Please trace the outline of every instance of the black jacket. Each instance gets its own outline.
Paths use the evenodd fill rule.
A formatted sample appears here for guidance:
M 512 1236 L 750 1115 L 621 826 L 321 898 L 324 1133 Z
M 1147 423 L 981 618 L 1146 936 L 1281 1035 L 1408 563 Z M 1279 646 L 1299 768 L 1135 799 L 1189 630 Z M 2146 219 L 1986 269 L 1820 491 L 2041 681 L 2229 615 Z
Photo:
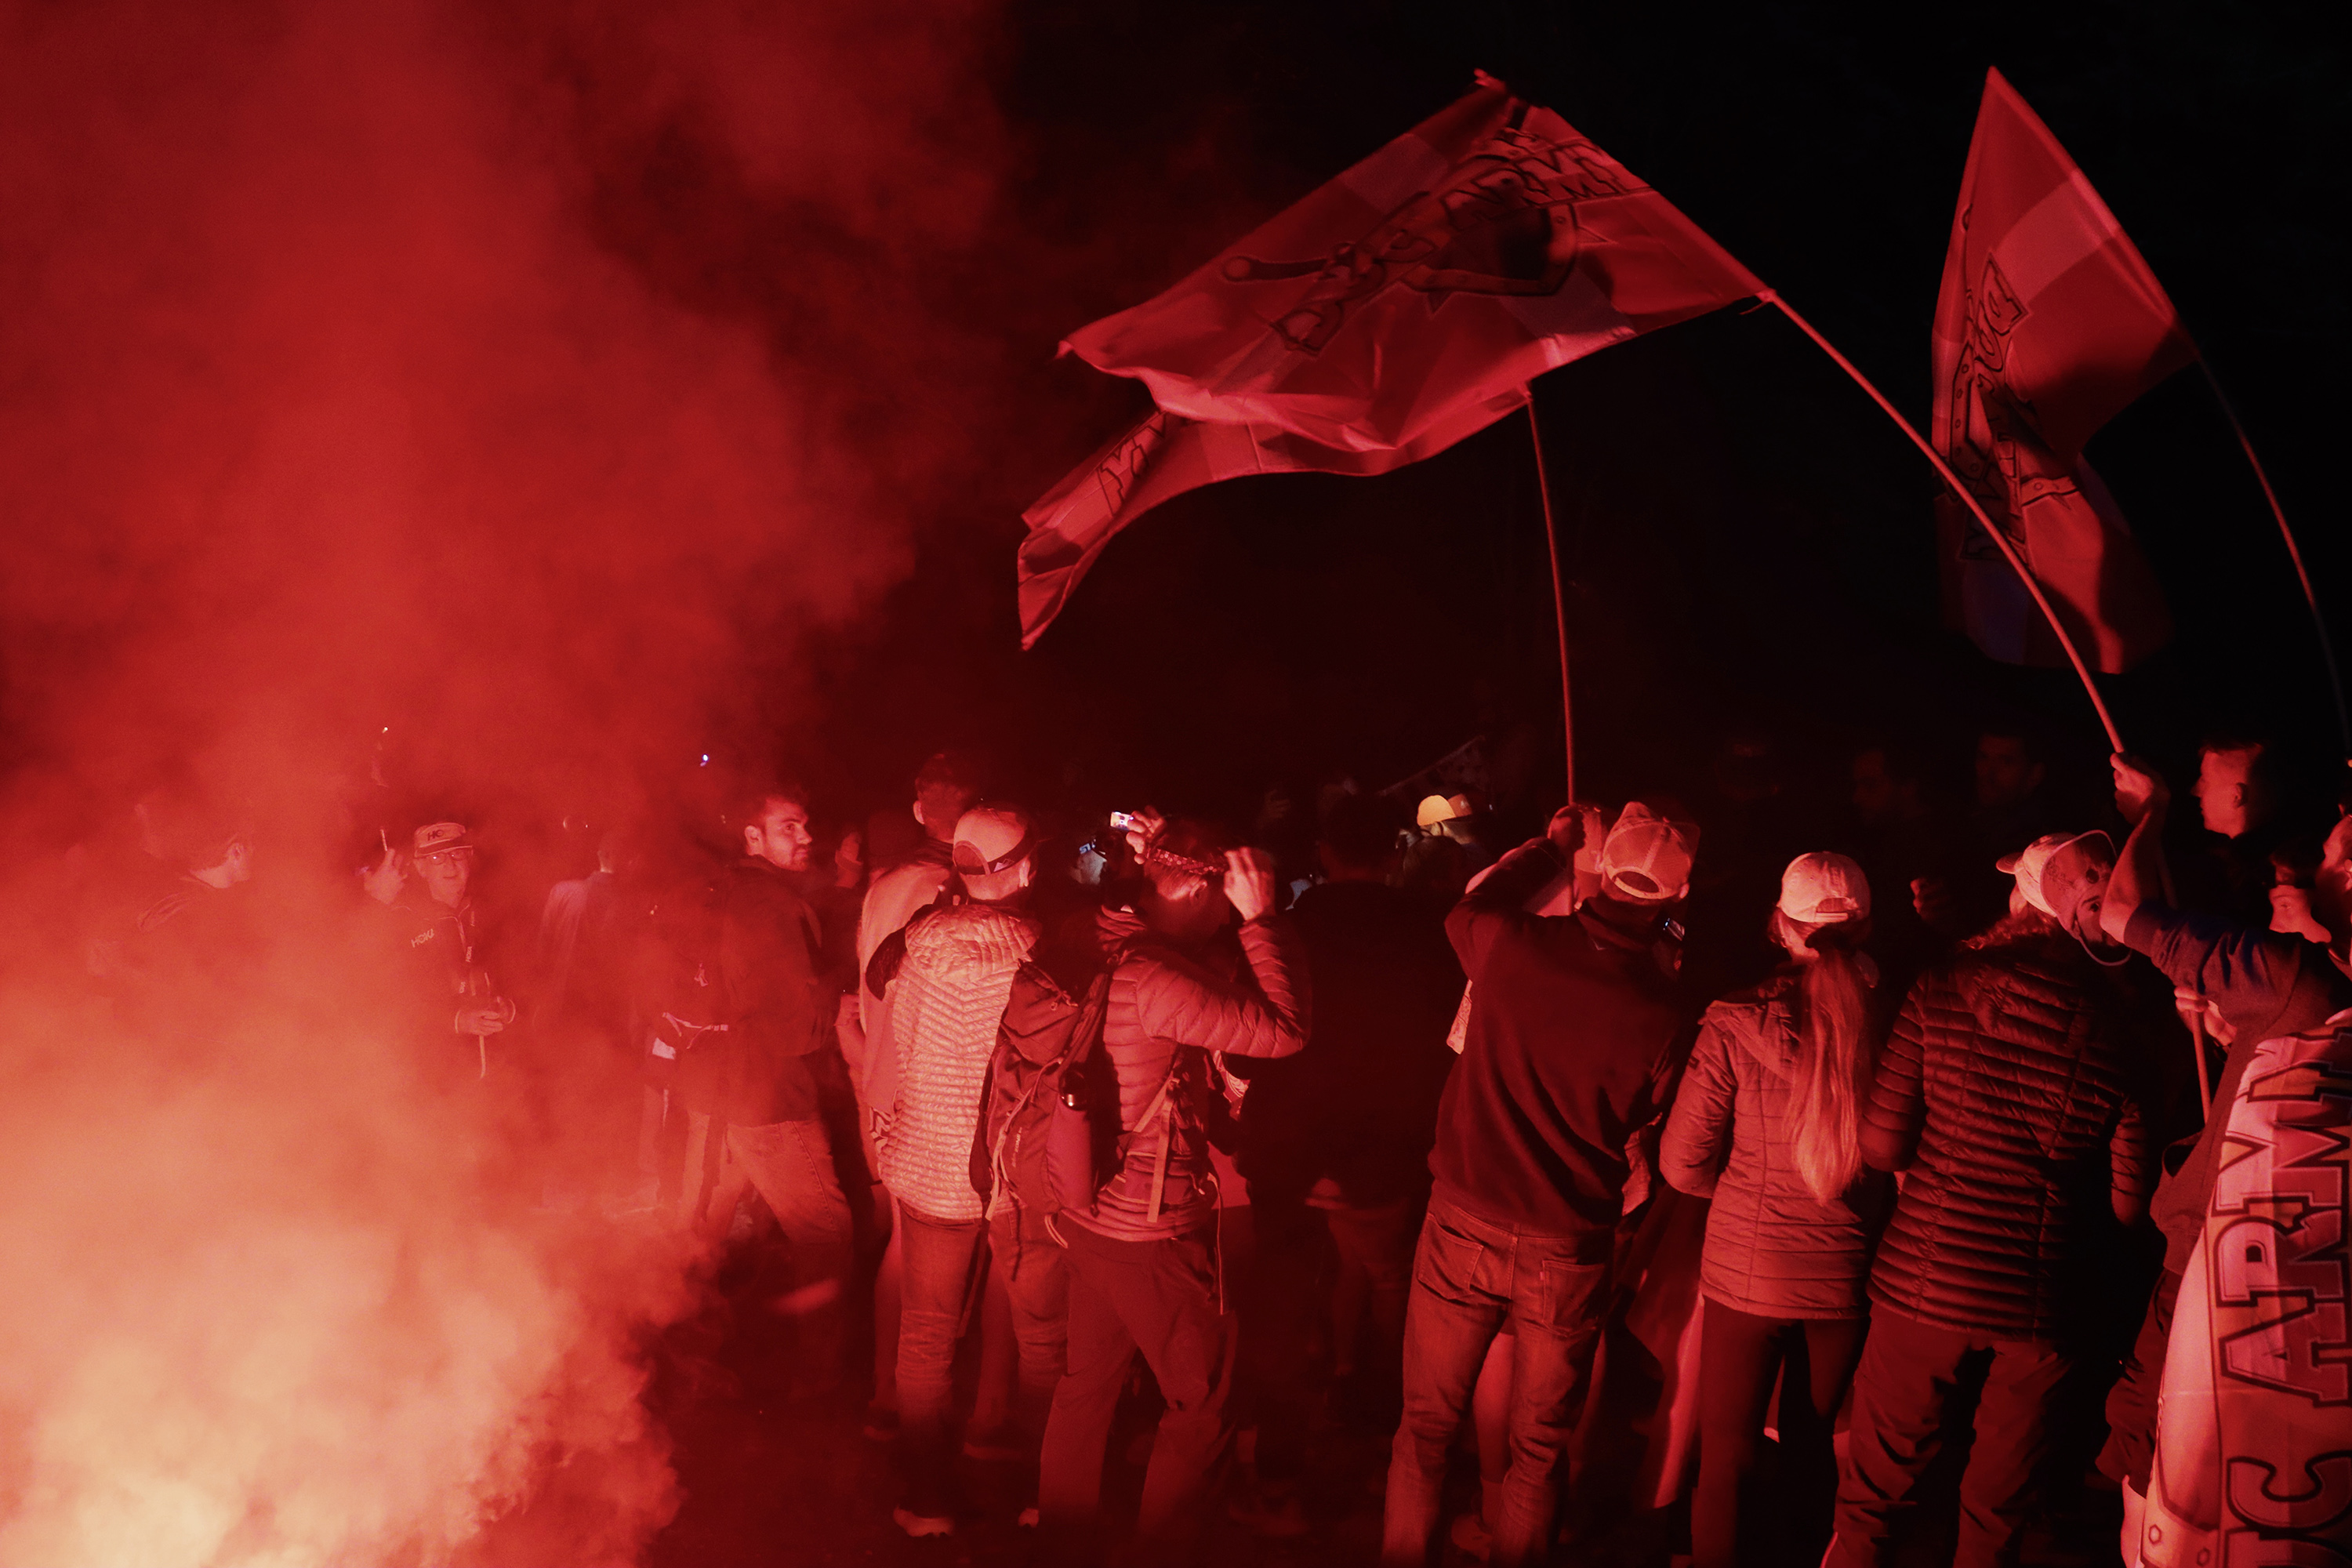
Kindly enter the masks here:
M 719 1010 L 728 1028 L 705 1039 L 680 1059 L 675 1089 L 688 1108 L 736 1124 L 759 1125 L 816 1119 L 831 1037 L 831 1001 L 822 963 L 822 935 L 816 917 L 793 887 L 789 875 L 763 860 L 747 858 L 731 867 L 720 892 L 718 963 L 724 990 Z
M 1541 838 L 1510 853 L 1447 917 L 1448 935 L 1475 988 L 1465 1047 L 1444 1093 L 1432 1162 L 1435 1196 L 1500 1225 L 1535 1235 L 1589 1237 L 1604 1250 L 1622 1213 L 1634 1135 L 1665 1114 L 1687 1036 L 1687 1015 L 1656 943 L 1604 919 L 1591 905 L 1567 918 L 1529 914 L 1524 903 L 1563 868 L 1559 853 Z
M 1454 1059 L 1445 1042 L 1464 982 L 1438 915 L 1421 897 L 1376 882 L 1344 881 L 1315 886 L 1303 893 L 1292 912 L 1307 953 L 1315 1020 L 1307 1046 L 1295 1057 L 1247 1064 L 1250 1090 L 1242 1111 L 1242 1167 L 1254 1193 L 1298 1199 L 1327 1180 L 1348 1205 L 1369 1208 L 1412 1197 L 1425 1189 L 1438 1105 Z
M 2053 1337 L 2087 1300 L 2097 1232 L 2140 1217 L 2153 1178 L 2137 1111 L 2126 1093 L 2126 1009 L 2115 981 L 2067 934 L 2043 930 L 1967 950 L 1922 976 L 1911 991 L 1885 1048 L 1864 1126 L 1864 1156 L 1874 1169 L 1907 1172 L 1872 1275 L 1872 1299 L 1885 1309 L 1934 1326 L 2019 1340 Z

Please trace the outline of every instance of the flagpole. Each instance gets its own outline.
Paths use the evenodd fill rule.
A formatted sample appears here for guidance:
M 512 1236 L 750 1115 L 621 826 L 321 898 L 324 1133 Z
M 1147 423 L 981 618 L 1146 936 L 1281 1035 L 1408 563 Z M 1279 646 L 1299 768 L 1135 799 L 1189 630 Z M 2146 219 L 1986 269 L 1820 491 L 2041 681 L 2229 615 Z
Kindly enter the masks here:
M 2125 750 L 2118 730 L 2083 657 L 2042 589 L 2005 534 L 1946 461 L 1867 377 L 1773 289 L 1766 289 L 1757 298 L 1775 307 L 1839 365 L 1874 401 L 1929 460 L 1950 490 L 1969 508 L 2010 563 L 2046 620 L 2080 679 L 2115 752 Z
M 2288 523 L 2275 491 L 2243 426 L 2206 359 L 2200 353 L 2196 362 L 2224 416 L 2232 429 L 2270 506 L 2312 616 L 2329 679 L 2346 759 L 2352 762 L 2352 717 L 2348 717 L 2343 684 L 2327 626 L 2316 601 L 2315 593 L 2296 539 Z
M 1575 802 L 1575 763 L 1569 642 L 1565 616 L 1564 585 L 1556 520 L 1548 479 L 1548 471 L 1533 391 L 1530 385 L 1526 405 L 1551 572 L 1560 678 L 1566 777 L 1565 802 Z

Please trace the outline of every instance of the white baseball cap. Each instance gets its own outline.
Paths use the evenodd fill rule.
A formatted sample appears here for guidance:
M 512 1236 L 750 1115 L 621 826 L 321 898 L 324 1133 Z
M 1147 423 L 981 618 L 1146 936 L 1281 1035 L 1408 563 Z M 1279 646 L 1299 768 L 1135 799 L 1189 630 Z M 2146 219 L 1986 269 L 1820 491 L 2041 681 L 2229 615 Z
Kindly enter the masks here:
M 2069 920 L 2081 896 L 2082 863 L 2092 850 L 2089 841 L 2095 840 L 2111 865 L 2114 858 L 2113 843 L 2104 830 L 2077 834 L 2049 834 L 2037 838 L 2018 853 L 2002 857 L 1995 863 L 1998 869 L 2014 875 L 2019 891 L 2030 907 L 2063 923 Z M 2081 854 L 2060 858 L 2079 845 L 2084 847 Z M 2063 912 L 2055 906 L 2063 900 L 2067 907 Z
M 1794 858 L 1783 871 L 1778 909 L 1786 919 L 1802 925 L 1816 926 L 1867 919 L 1871 909 L 1870 890 L 1863 868 L 1849 857 L 1829 852 L 1811 852 Z

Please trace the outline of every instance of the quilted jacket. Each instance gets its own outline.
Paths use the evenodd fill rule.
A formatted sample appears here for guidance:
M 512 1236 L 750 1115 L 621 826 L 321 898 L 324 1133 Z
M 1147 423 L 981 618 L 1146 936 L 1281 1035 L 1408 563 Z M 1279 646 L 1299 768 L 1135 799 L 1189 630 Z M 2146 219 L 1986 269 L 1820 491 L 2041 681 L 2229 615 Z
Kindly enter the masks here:
M 985 1077 L 1015 975 L 1035 942 L 1036 925 L 1019 915 L 976 902 L 933 908 L 917 916 L 905 931 L 904 953 L 889 993 L 889 1023 L 897 1068 L 895 1095 L 887 1110 L 877 1107 L 876 1141 L 882 1179 L 896 1197 L 925 1215 L 948 1221 L 982 1218 L 982 1201 L 972 1184 L 971 1158 Z
M 1885 1174 L 1865 1169 L 1848 1191 L 1826 1205 L 1816 1199 L 1797 1171 L 1790 1122 L 1796 1030 L 1793 1005 L 1801 977 L 1792 970 L 1715 1003 L 1706 1012 L 1668 1121 L 1660 1152 L 1661 1173 L 1671 1185 L 1692 1195 L 1711 1198 L 1700 1271 L 1701 1294 L 1739 1311 L 1772 1318 L 1833 1319 L 1864 1316 L 1872 1250 L 1893 1194 Z
M 2083 1271 L 2101 1249 L 2086 1244 L 2099 1227 L 2137 1220 L 2154 1180 L 2138 1114 L 2125 1094 L 2122 1063 L 2138 1043 L 2122 1038 L 2125 1009 L 2116 984 L 2068 935 L 2044 929 L 1963 952 L 1916 981 L 1886 1046 L 1864 1123 L 1864 1155 L 1875 1169 L 1907 1172 L 1871 1278 L 1873 1301 L 1922 1323 L 2008 1339 L 2051 1338 L 2084 1299 Z
M 1238 938 L 1247 973 L 1228 973 L 1207 955 L 1185 952 L 1149 936 L 1136 915 L 1108 909 L 1100 917 L 1103 945 L 1118 955 L 1109 992 L 1102 1044 L 1117 1073 L 1122 1131 L 1119 1170 L 1099 1194 L 1091 1215 L 1064 1210 L 1061 1218 L 1118 1240 L 1153 1240 L 1181 1235 L 1211 1225 L 1217 1204 L 1207 1137 L 1211 1097 L 1224 1091 L 1212 1056 L 1286 1058 L 1304 1048 L 1308 1025 L 1307 969 L 1296 929 L 1285 916 L 1273 915 L 1242 925 Z M 1159 1186 L 1158 1214 L 1152 1215 L 1154 1184 Z

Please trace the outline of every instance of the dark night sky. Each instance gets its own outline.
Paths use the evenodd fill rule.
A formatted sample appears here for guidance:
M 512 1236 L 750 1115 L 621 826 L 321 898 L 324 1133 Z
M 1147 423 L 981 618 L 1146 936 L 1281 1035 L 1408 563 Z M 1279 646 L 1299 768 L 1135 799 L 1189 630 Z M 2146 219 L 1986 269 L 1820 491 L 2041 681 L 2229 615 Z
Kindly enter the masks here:
M 1268 478 L 1210 488 L 1165 507 L 1116 543 L 1036 654 L 1015 653 L 1011 562 L 1019 510 L 1141 405 L 1140 390 L 1050 356 L 1058 335 L 1160 289 L 1249 226 L 1451 99 L 1480 65 L 1568 116 L 1801 307 L 1917 420 L 1926 416 L 1928 321 L 1984 68 L 1997 63 L 2066 143 L 2166 283 L 2263 448 L 2322 588 L 2342 608 L 2349 566 L 2328 479 L 2341 413 L 2347 304 L 2332 225 L 2348 108 L 2343 60 L 2281 12 L 2213 16 L 2185 5 L 1981 8 L 1937 27 L 1832 5 L 1748 6 L 1704 26 L 1679 7 L 1126 6 L 1029 4 L 1008 15 L 1000 92 L 1027 160 L 992 247 L 942 281 L 1005 323 L 1005 388 L 1028 432 L 926 528 L 916 575 L 825 657 L 836 708 L 821 721 L 840 784 L 881 789 L 936 739 L 986 742 L 1049 789 L 1076 757 L 1084 795 L 1180 794 L 1233 804 L 1264 779 L 1351 770 L 1383 783 L 1459 742 L 1498 710 L 1557 719 L 1544 551 L 1523 424 L 1510 420 L 1431 462 L 1383 479 Z M 1725 724 L 1758 719 L 1812 743 L 2001 701 L 2048 713 L 2065 742 L 2095 757 L 2096 729 L 2067 678 L 1998 669 L 1937 626 L 1927 468 L 1872 406 L 1780 320 L 1735 310 L 1612 349 L 1546 377 L 1538 389 L 1566 535 L 1586 792 L 1628 791 L 1702 756 Z M 2134 743 L 2174 752 L 2208 722 L 2247 718 L 2331 744 L 2312 635 L 2258 492 L 2193 371 L 2127 411 L 2091 448 L 2166 582 L 2181 631 L 2175 646 L 2108 689 Z

